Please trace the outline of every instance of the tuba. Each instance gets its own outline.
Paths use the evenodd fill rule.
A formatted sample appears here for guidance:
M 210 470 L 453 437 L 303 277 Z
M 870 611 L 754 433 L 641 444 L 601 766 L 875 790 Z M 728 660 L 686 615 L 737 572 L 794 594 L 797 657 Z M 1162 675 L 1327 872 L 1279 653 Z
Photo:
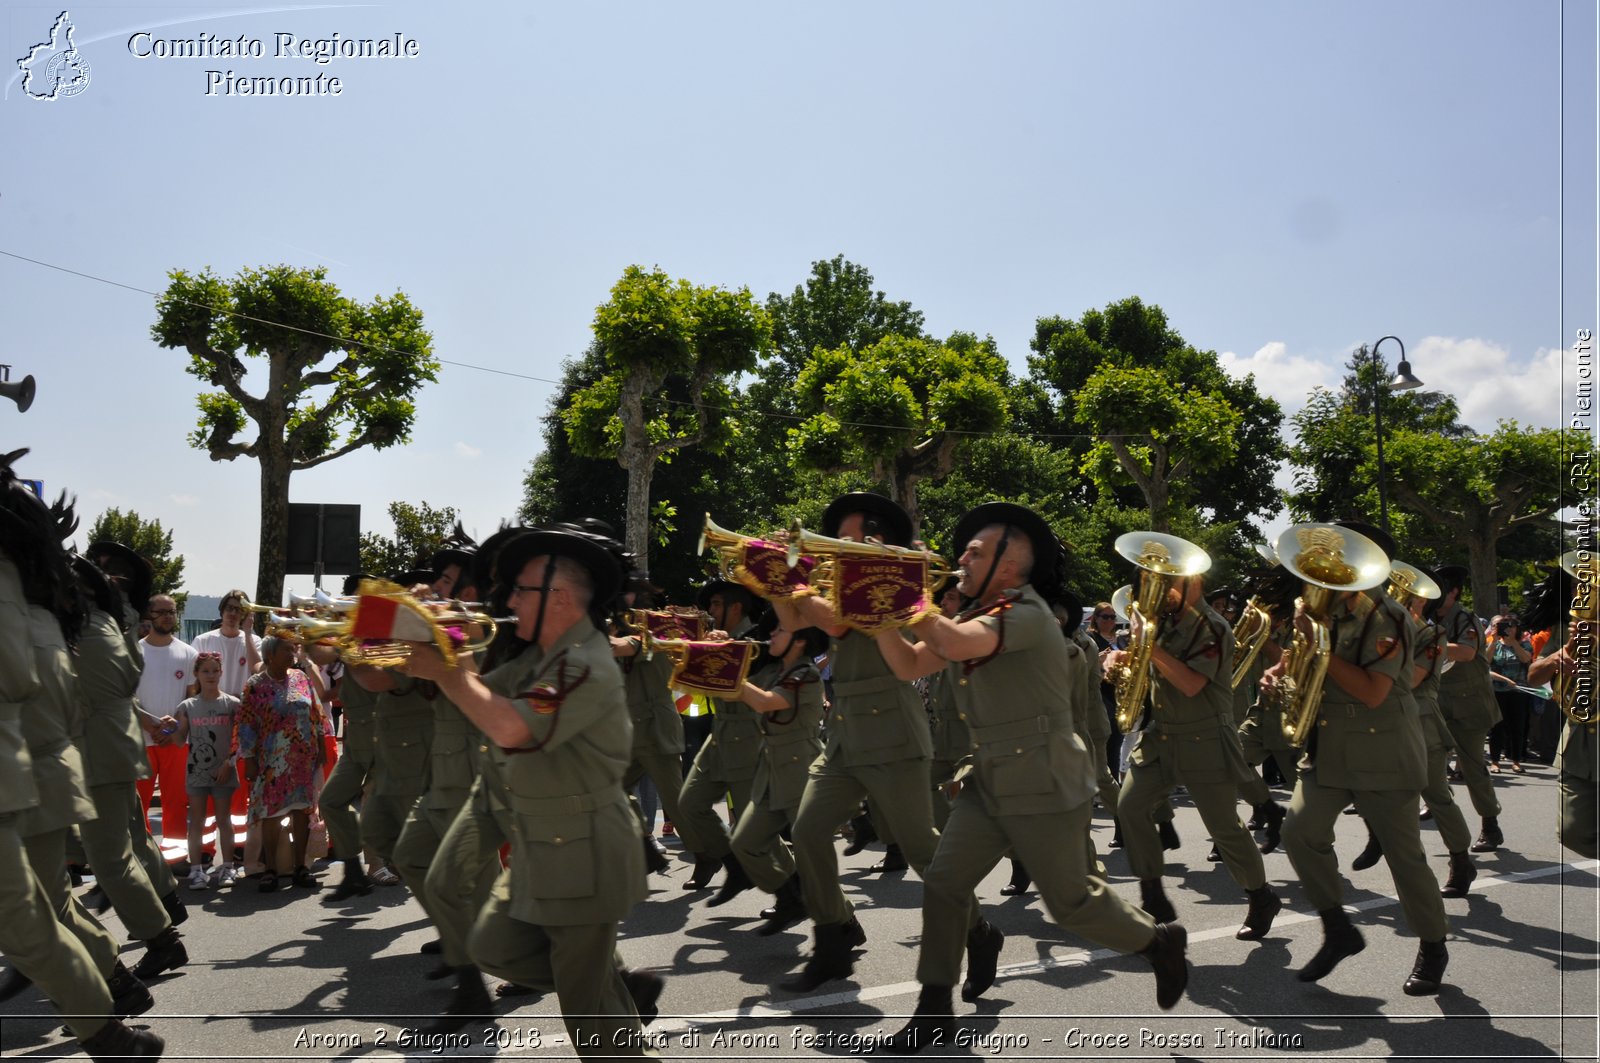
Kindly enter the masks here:
M 1308 635 L 1296 629 L 1283 661 L 1284 672 L 1278 683 L 1278 698 L 1282 714 L 1282 734 L 1294 747 L 1303 747 L 1318 714 L 1328 663 L 1332 653 L 1330 611 L 1340 592 L 1367 590 L 1382 584 L 1392 568 L 1384 552 L 1368 538 L 1338 525 L 1310 523 L 1290 526 L 1278 538 L 1275 549 L 1281 565 L 1303 582 L 1303 592 L 1296 606 L 1309 618 L 1313 631 Z
M 1150 657 L 1159 634 L 1159 620 L 1167 595 L 1180 579 L 1201 574 L 1211 567 L 1211 559 L 1200 547 L 1179 537 L 1155 532 L 1131 532 L 1118 537 L 1115 546 L 1117 552 L 1141 568 L 1136 595 L 1126 606 L 1131 638 L 1126 660 L 1108 671 L 1106 679 L 1114 684 L 1116 698 L 1116 720 L 1120 731 L 1125 734 L 1133 732 L 1143 711 L 1149 688 Z
M 1575 671 L 1570 674 L 1558 671 L 1551 683 L 1552 697 L 1570 722 L 1581 725 L 1593 723 L 1597 717 L 1594 705 L 1595 687 L 1595 630 L 1600 618 L 1600 605 L 1596 596 L 1600 589 L 1600 562 L 1592 551 L 1572 550 L 1563 555 L 1560 561 L 1562 567 L 1574 580 L 1572 607 L 1569 616 L 1571 622 L 1577 626 L 1577 659 Z
M 1273 624 L 1270 612 L 1259 596 L 1252 596 L 1245 604 L 1233 630 L 1235 641 L 1235 659 L 1231 677 L 1231 688 L 1236 690 L 1244 680 L 1269 638 Z

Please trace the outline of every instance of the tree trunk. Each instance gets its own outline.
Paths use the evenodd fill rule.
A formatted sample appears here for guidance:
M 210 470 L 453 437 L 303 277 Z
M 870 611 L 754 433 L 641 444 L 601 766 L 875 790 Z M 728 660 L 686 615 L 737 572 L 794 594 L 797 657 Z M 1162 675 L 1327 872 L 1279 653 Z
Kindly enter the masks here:
M 258 572 L 255 599 L 259 604 L 274 605 L 282 604 L 286 562 L 287 512 L 291 466 L 281 442 L 264 438 L 265 445 L 259 458 L 260 474 L 260 522 Z
M 624 451 L 626 456 L 622 463 L 627 472 L 628 484 L 625 517 L 625 539 L 627 548 L 634 556 L 639 567 L 648 569 L 650 538 L 650 491 L 656 459 L 648 450 L 638 451 L 629 449 Z
M 1499 612 L 1496 571 L 1497 567 L 1497 541 L 1501 530 L 1492 524 L 1472 526 L 1468 534 L 1470 586 L 1472 591 L 1472 610 L 1480 616 L 1491 617 Z
M 1170 503 L 1170 485 L 1164 477 L 1152 476 L 1145 488 L 1145 492 L 1150 511 L 1151 530 L 1162 533 L 1170 533 L 1171 524 Z
M 913 541 L 921 538 L 921 515 L 917 495 L 917 484 L 920 477 L 900 469 L 897 461 L 891 468 L 891 473 L 888 478 L 892 500 L 902 507 L 910 518 Z

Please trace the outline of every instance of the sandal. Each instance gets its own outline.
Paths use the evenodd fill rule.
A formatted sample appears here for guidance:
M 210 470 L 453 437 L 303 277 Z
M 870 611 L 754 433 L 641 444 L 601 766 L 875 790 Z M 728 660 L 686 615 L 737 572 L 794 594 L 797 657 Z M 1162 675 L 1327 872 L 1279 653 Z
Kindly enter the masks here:
M 267 893 L 276 891 L 279 887 L 278 878 L 275 872 L 269 869 L 263 872 L 260 877 L 258 887 L 259 892 Z
M 292 882 L 294 886 L 314 890 L 321 890 L 322 884 L 319 879 L 312 875 L 306 866 L 302 865 L 295 869 L 292 876 Z
M 1511 768 L 1512 772 L 1518 774 L 1524 774 L 1525 770 L 1521 763 L 1517 762 L 1511 762 Z
M 1492 773 L 1497 774 L 1501 773 L 1501 768 L 1499 762 L 1491 762 L 1488 766 L 1488 770 Z

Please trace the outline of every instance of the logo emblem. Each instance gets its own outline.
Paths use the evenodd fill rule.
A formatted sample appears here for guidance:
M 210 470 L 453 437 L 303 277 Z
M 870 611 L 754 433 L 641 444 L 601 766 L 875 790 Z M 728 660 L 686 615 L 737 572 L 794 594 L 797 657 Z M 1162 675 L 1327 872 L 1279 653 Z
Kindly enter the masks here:
M 33 45 L 26 55 L 17 60 L 18 68 L 23 72 L 22 89 L 29 98 L 50 102 L 82 93 L 90 83 L 90 67 L 76 47 L 74 41 L 74 25 L 65 9 L 57 18 L 46 41 Z

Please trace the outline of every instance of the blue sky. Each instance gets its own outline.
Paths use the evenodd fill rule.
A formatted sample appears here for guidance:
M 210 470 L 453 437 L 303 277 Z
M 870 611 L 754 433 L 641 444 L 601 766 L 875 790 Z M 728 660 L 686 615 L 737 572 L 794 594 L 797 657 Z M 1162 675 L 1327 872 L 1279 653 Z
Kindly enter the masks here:
M 1422 379 L 1457 396 L 1471 425 L 1489 430 L 1499 417 L 1558 424 L 1574 329 L 1595 326 L 1595 5 L 1572 2 L 1051 3 L 568 3 L 96 6 L 69 8 L 91 81 L 81 94 L 44 103 L 25 96 L 14 61 L 47 35 L 60 6 L 8 5 L 2 20 L 0 249 L 151 291 L 171 268 L 325 264 L 345 292 L 365 298 L 403 288 L 424 311 L 441 358 L 549 378 L 588 342 L 593 310 L 628 263 L 655 265 L 694 281 L 788 292 L 814 261 L 841 253 L 872 270 L 883 290 L 924 310 L 930 330 L 990 333 L 1020 370 L 1037 316 L 1070 315 L 1134 293 L 1161 305 L 1189 341 L 1214 350 L 1293 409 L 1363 341 L 1401 336 Z M 151 297 L 0 256 L 0 360 L 38 378 L 39 398 L 27 415 L 0 409 L 4 447 L 32 446 L 24 473 L 76 493 L 85 523 L 113 504 L 168 524 L 197 593 L 254 585 L 258 485 L 253 463 L 217 464 L 185 445 L 199 383 L 150 339 Z M 449 366 L 422 396 L 412 445 L 352 456 L 294 477 L 295 502 L 360 502 L 368 529 L 388 532 L 384 506 L 395 497 L 456 506 L 480 536 L 515 509 L 551 386 Z M 417 58 L 313 61 L 272 56 L 275 35 L 415 38 Z M 208 68 L 249 76 L 339 76 L 342 95 L 316 98 L 206 96 Z M 244 35 L 264 41 L 264 59 L 136 58 L 128 45 L 140 30 L 162 39 Z

